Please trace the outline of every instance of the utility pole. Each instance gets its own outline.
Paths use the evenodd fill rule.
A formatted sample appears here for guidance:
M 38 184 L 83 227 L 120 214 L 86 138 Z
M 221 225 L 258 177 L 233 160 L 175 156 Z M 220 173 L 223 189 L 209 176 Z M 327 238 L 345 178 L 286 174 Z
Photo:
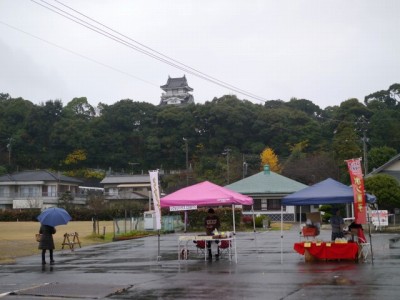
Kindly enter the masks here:
M 223 153 L 221 154 L 226 155 L 227 161 L 227 184 L 231 183 L 230 182 L 230 175 L 229 164 L 229 160 L 231 149 L 229 148 L 225 148 Z
M 366 135 L 368 127 L 369 122 L 368 121 L 364 115 L 363 115 L 357 119 L 357 124 L 361 126 L 359 126 L 359 130 L 362 131 L 363 153 L 363 160 L 364 170 L 364 174 L 365 176 L 368 172 L 368 167 L 367 148 L 367 143 L 369 140 Z
M 245 155 L 243 153 L 243 168 L 242 179 L 246 178 L 245 177 L 246 174 L 247 176 L 247 167 L 248 165 L 245 159 Z
M 7 148 L 9 153 L 8 158 L 8 164 L 11 165 L 11 157 L 12 147 L 12 143 L 13 139 L 11 138 L 9 138 L 9 143 L 7 144 Z
M 188 155 L 188 141 L 184 136 L 183 139 L 185 143 L 186 160 L 186 186 L 190 185 L 189 184 L 189 172 Z

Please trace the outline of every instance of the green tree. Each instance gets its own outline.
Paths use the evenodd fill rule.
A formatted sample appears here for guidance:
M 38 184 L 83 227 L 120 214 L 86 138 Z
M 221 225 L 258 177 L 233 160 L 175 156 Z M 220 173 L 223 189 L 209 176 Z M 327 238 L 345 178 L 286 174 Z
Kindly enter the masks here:
M 74 207 L 74 206 L 73 202 L 74 198 L 70 191 L 66 191 L 59 197 L 58 202 L 58 206 L 67 210 L 67 211 L 71 211 Z
M 381 209 L 386 209 L 393 212 L 394 208 L 400 208 L 400 185 L 398 181 L 393 177 L 389 175 L 385 174 L 378 174 L 373 176 L 372 176 L 365 179 L 365 188 L 367 192 L 376 196 L 377 198 L 378 207 Z
M 0 176 L 6 174 L 7 172 L 7 168 L 3 166 L 0 165 Z
M 339 127 L 333 140 L 333 144 L 332 145 L 335 152 L 335 157 L 344 164 L 344 160 L 361 157 L 362 155 L 361 145 L 360 138 L 356 135 L 354 127 L 344 124 Z
M 396 149 L 397 152 L 400 152 L 400 109 L 383 109 L 375 111 L 373 115 L 370 120 L 368 135 L 370 139 L 370 143 L 373 148 L 386 146 L 392 148 Z
M 29 153 L 35 153 L 34 158 L 31 163 L 31 167 L 38 168 L 47 168 L 50 166 L 54 166 L 58 164 L 58 162 L 52 150 L 52 145 L 50 141 L 50 137 L 55 124 L 61 120 L 63 107 L 61 101 L 57 100 L 54 101 L 50 100 L 45 103 L 34 107 L 28 117 L 27 121 L 29 125 L 26 130 L 27 132 L 26 143 L 29 148 Z
M 64 113 L 68 115 L 78 116 L 84 118 L 89 119 L 95 116 L 95 109 L 89 103 L 86 97 L 82 97 L 80 98 L 74 98 L 68 103 L 64 109 Z
M 392 108 L 397 107 L 399 106 L 400 94 L 400 83 L 396 83 L 392 85 L 386 90 L 381 90 L 365 96 L 364 103 L 368 106 L 376 102 L 383 104 L 385 105 L 380 107 Z
M 314 104 L 311 100 L 291 98 L 289 102 L 288 101 L 287 106 L 293 108 L 293 109 L 305 112 L 307 115 L 312 116 L 316 116 L 321 114 L 322 110 L 319 106 Z
M 382 147 L 376 147 L 371 149 L 368 153 L 368 160 L 369 168 L 372 170 L 381 166 L 387 162 L 393 157 L 397 154 L 397 153 L 396 149 L 390 147 L 384 146 Z
M 308 185 L 317 183 L 328 178 L 339 179 L 339 168 L 331 153 L 318 152 L 320 153 L 310 153 L 304 154 L 300 156 L 296 159 L 291 159 L 285 162 L 282 173 L 282 175 L 303 183 Z

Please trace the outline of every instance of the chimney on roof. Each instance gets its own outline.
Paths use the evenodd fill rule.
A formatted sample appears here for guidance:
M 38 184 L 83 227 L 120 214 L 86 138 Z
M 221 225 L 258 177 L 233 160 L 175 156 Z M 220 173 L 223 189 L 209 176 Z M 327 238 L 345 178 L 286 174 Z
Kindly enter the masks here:
M 265 165 L 264 166 L 264 175 L 269 175 L 270 173 L 270 168 L 268 164 L 267 164 Z

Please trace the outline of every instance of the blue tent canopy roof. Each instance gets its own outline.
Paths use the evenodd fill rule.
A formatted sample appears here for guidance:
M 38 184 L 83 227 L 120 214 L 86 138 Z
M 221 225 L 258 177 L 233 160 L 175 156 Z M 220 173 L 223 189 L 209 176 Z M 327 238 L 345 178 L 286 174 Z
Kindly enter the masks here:
M 354 199 L 353 189 L 352 188 L 330 178 L 325 180 L 294 193 L 287 196 L 283 198 L 282 203 L 284 205 L 290 206 L 303 205 L 315 205 L 334 204 L 338 204 L 353 203 Z M 366 194 L 366 201 L 369 203 L 373 203 L 376 201 L 376 197 L 370 194 Z

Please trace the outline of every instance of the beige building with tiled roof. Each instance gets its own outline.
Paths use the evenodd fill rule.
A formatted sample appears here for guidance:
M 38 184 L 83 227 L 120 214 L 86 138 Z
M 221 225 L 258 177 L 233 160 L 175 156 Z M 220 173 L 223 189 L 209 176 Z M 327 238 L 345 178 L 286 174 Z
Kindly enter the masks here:
M 272 220 L 281 220 L 281 202 L 283 197 L 308 187 L 307 185 L 301 183 L 271 171 L 270 172 L 268 167 L 263 171 L 226 186 L 225 187 L 237 192 L 252 197 L 254 201 L 254 213 L 261 215 L 263 214 L 268 216 Z M 283 207 L 283 221 L 297 221 L 299 217 L 295 207 L 291 206 L 289 207 Z M 302 208 L 302 213 L 306 213 L 311 211 L 318 211 L 318 206 L 314 207 L 307 206 Z M 250 206 L 243 207 L 244 214 L 250 214 L 252 210 Z

